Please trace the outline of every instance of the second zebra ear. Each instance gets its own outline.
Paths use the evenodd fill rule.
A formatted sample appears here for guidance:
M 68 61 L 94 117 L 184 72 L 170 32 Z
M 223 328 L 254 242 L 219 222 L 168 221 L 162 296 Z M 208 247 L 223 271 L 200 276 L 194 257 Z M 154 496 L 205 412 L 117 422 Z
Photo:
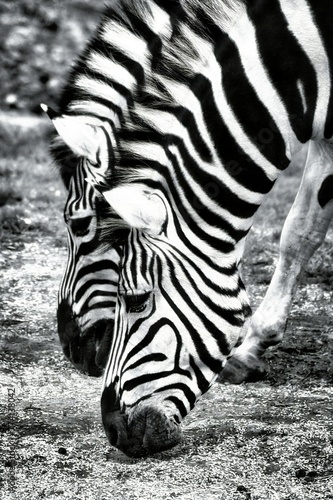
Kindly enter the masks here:
M 157 190 L 151 189 L 142 184 L 131 184 L 114 188 L 108 191 L 103 190 L 102 193 L 106 200 L 125 222 L 134 228 L 140 229 L 153 236 L 160 234 L 167 219 L 167 213 L 165 204 L 161 196 Z
M 46 112 L 52 121 L 55 128 L 62 139 L 67 145 L 76 155 L 88 158 L 93 163 L 98 163 L 99 152 L 102 146 L 105 145 L 105 135 L 101 126 L 91 124 L 86 122 L 83 116 L 76 115 L 63 115 L 59 114 L 44 104 L 41 104 L 42 110 Z

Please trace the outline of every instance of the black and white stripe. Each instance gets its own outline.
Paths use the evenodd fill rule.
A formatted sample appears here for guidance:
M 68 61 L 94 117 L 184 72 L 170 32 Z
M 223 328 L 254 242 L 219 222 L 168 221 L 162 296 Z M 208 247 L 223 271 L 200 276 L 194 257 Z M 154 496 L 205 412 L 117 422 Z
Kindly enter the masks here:
M 98 227 L 98 214 L 102 206 L 93 187 L 86 183 L 87 171 L 87 166 L 84 160 L 79 160 L 74 172 L 70 179 L 68 189 L 68 199 L 65 207 L 64 216 L 68 231 L 68 260 L 64 276 L 59 290 L 58 323 L 58 331 L 65 354 L 79 369 L 92 375 L 101 375 L 106 362 L 113 330 L 114 314 L 117 292 L 118 280 L 119 251 L 115 248 L 107 249 L 101 246 Z
M 114 334 L 104 380 L 103 417 L 111 442 L 129 453 L 143 454 L 144 444 L 130 444 L 127 433 L 130 422 L 115 436 L 113 415 L 117 413 L 133 424 L 136 408 L 155 406 L 178 423 L 193 406 L 198 396 L 206 391 L 222 368 L 227 356 L 238 341 L 247 306 L 246 297 L 237 269 L 242 244 L 264 195 L 268 193 L 279 173 L 287 167 L 292 156 L 309 140 L 332 140 L 333 7 L 328 0 L 264 0 L 258 1 L 224 0 L 120 0 L 109 8 L 95 37 L 73 72 L 62 102 L 62 112 L 80 118 L 97 117 L 104 132 L 108 126 L 112 155 L 100 176 L 91 162 L 82 163 L 88 171 L 85 176 L 98 185 L 105 198 L 130 227 L 122 243 Z M 113 215 L 105 215 L 94 205 L 101 229 L 100 242 L 114 248 Z M 149 214 L 138 200 L 146 198 L 147 206 L 154 200 L 155 205 L 165 217 L 158 233 L 154 210 Z M 64 283 L 67 290 L 71 289 L 76 266 L 69 266 Z M 91 188 L 85 185 L 82 192 L 89 193 Z

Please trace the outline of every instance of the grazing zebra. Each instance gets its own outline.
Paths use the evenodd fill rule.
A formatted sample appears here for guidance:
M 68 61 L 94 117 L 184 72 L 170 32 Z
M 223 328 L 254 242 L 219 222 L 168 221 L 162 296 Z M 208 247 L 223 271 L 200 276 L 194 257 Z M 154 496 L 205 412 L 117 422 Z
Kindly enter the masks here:
M 143 456 L 174 446 L 180 439 L 179 423 L 223 370 L 221 378 L 239 381 L 252 371 L 261 371 L 260 357 L 264 349 L 280 340 L 280 330 L 274 328 L 282 314 L 284 323 L 291 301 L 291 295 L 301 267 L 324 236 L 333 211 L 332 169 L 333 101 L 332 85 L 333 5 L 326 0 L 118 0 L 107 11 L 98 32 L 73 71 L 59 114 L 48 111 L 63 142 L 80 158 L 69 173 L 69 183 L 77 187 L 77 203 L 72 189 L 67 202 L 74 218 L 83 198 L 88 196 L 94 230 L 83 258 L 110 260 L 110 274 L 106 263 L 104 278 L 112 294 L 118 278 L 115 310 L 110 308 L 114 326 L 103 383 L 102 418 L 109 442 L 130 456 Z M 276 301 L 264 300 L 269 314 L 259 311 L 242 344 L 242 327 L 249 308 L 238 269 L 243 244 L 258 206 L 297 151 L 310 140 L 310 150 L 301 188 L 282 237 L 281 258 L 273 286 L 281 294 L 276 317 Z M 76 316 L 81 317 L 74 292 L 77 286 L 76 263 L 81 261 L 81 246 L 77 246 L 75 260 L 71 255 L 61 294 Z M 96 293 L 96 311 L 100 310 L 99 283 L 92 277 L 88 294 Z M 64 145 L 57 148 L 63 158 L 67 150 Z M 85 326 L 82 322 L 80 336 L 85 336 Z M 262 329 L 261 319 L 269 322 Z
M 78 369 L 92 376 L 101 376 L 107 361 L 114 324 L 114 314 L 118 284 L 118 269 L 120 257 L 118 248 L 107 248 L 102 245 L 99 237 L 98 218 L 105 208 L 105 203 L 98 197 L 95 189 L 87 184 L 85 179 L 88 174 L 89 163 L 83 158 L 78 158 L 57 139 L 52 146 L 53 153 L 65 185 L 68 191 L 68 197 L 64 211 L 64 217 L 68 231 L 68 260 L 65 274 L 62 281 L 59 292 L 59 301 L 57 313 L 58 332 L 64 353 Z M 42 104 L 43 109 L 48 110 L 50 117 L 57 116 Z M 97 122 L 92 119 L 91 123 Z

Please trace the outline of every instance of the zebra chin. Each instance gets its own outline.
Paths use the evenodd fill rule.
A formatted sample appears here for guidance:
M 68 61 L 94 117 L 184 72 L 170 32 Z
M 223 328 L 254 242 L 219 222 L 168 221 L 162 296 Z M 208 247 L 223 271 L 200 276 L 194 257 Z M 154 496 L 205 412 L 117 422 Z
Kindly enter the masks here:
M 121 412 L 119 405 L 115 403 L 115 393 L 112 387 L 104 388 L 101 401 L 102 411 L 102 418 L 105 431 L 111 446 L 115 447 L 128 456 L 134 458 L 142 458 L 171 448 L 180 443 L 181 437 L 181 429 L 179 424 L 173 416 L 167 415 L 163 409 L 163 405 L 149 403 L 149 400 L 139 403 L 128 411 L 128 413 Z
M 86 331 L 82 331 L 77 322 L 72 315 L 70 306 L 65 300 L 59 304 L 57 312 L 58 332 L 62 348 L 65 355 L 78 370 L 90 376 L 99 377 L 103 374 L 108 358 L 113 333 L 114 321 L 110 319 L 100 320 L 89 327 Z

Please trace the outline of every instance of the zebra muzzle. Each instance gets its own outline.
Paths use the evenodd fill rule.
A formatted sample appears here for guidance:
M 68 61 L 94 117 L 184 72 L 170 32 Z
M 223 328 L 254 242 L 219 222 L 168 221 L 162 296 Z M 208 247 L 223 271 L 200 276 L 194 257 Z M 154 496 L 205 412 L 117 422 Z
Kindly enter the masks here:
M 179 444 L 181 437 L 181 430 L 180 426 L 173 417 L 165 414 L 162 407 L 155 405 L 141 404 L 139 403 L 126 414 L 118 410 L 106 412 L 102 405 L 102 415 L 105 431 L 111 445 L 114 446 L 130 457 L 138 458 L 148 456 L 171 448 Z
M 91 376 L 101 376 L 104 370 L 107 361 L 111 343 L 114 323 L 113 320 L 101 320 L 97 322 L 85 331 L 80 329 L 76 320 L 71 314 L 71 309 L 65 300 L 59 304 L 57 313 L 58 325 L 58 332 L 64 354 L 72 363 L 79 370 Z

